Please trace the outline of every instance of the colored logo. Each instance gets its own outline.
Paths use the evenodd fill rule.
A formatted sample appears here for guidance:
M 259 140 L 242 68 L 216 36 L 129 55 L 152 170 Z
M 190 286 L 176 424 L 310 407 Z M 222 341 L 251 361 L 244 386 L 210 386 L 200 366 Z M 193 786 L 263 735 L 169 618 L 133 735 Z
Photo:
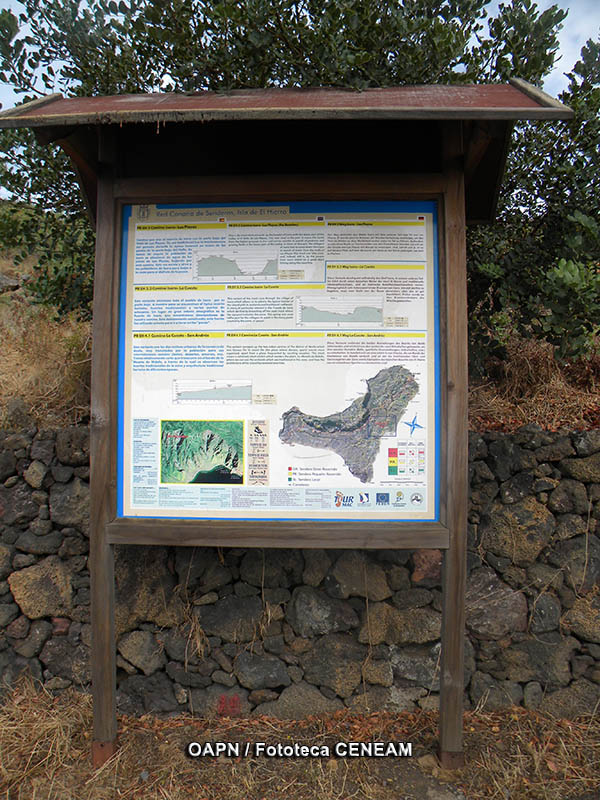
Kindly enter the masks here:
M 353 506 L 354 500 L 354 495 L 344 495 L 343 492 L 336 491 L 335 496 L 335 507 L 349 507 Z
M 390 499 L 390 497 L 389 493 L 376 493 L 376 505 L 389 505 Z
M 369 504 L 370 500 L 370 497 L 369 493 L 365 492 L 360 492 L 359 495 L 359 504 L 363 505 L 365 504 Z
M 395 493 L 394 505 L 396 506 L 403 505 L 405 504 L 403 491 L 399 490 Z
M 411 495 L 411 503 L 414 505 L 420 505 L 423 501 L 423 496 L 420 492 L 416 492 Z

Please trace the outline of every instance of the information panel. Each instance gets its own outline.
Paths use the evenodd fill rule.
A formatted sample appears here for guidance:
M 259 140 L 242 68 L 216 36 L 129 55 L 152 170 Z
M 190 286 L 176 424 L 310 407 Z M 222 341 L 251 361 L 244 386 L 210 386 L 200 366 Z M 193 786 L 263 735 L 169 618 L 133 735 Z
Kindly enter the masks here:
M 294 202 L 275 204 L 134 205 L 124 208 L 121 282 L 119 428 L 119 516 L 212 519 L 402 520 L 431 521 L 438 520 L 439 472 L 439 356 L 436 204 L 432 202 Z

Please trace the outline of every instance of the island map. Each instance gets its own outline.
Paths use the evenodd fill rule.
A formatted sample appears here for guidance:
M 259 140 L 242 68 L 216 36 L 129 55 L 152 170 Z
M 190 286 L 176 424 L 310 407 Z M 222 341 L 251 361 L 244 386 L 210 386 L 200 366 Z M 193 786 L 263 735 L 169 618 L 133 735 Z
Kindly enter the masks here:
M 352 475 L 367 483 L 373 480 L 373 465 L 380 448 L 380 439 L 387 433 L 395 434 L 396 422 L 404 413 L 409 403 L 417 394 L 419 387 L 412 372 L 399 365 L 395 365 L 381 370 L 373 377 L 367 380 L 367 392 L 352 402 L 346 409 L 328 416 L 320 417 L 304 413 L 294 406 L 283 414 L 283 426 L 278 437 L 286 444 L 296 444 L 331 450 L 341 456 Z

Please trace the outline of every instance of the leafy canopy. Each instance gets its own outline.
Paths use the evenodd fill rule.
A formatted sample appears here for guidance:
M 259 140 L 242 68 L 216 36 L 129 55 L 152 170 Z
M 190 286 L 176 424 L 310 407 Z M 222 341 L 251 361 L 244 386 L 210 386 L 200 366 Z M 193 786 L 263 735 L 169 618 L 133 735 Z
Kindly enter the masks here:
M 558 47 L 557 33 L 567 13 L 554 5 L 541 12 L 532 0 L 501 3 L 494 17 L 487 16 L 486 0 L 150 0 L 24 0 L 22 15 L 0 10 L 0 80 L 10 84 L 26 100 L 55 91 L 78 96 L 132 92 L 220 90 L 276 86 L 340 86 L 358 89 L 403 84 L 505 81 L 514 75 L 539 85 L 553 65 Z M 561 296 L 561 281 L 570 281 L 581 301 L 590 302 L 591 283 L 578 266 L 576 279 L 563 263 L 589 264 L 590 230 L 575 247 L 565 237 L 575 224 L 568 218 L 577 210 L 593 219 L 598 204 L 598 185 L 590 183 L 591 170 L 598 167 L 598 45 L 589 42 L 564 99 L 577 109 L 575 123 L 520 127 L 512 155 L 501 205 L 501 223 L 471 235 L 469 277 L 475 362 L 484 360 L 488 345 L 501 339 L 496 321 L 509 311 L 521 327 L 535 328 L 550 337 L 575 313 L 572 308 L 559 321 L 549 300 Z M 0 134 L 0 182 L 26 209 L 32 224 L 14 223 L 14 205 L 0 205 L 0 235 L 5 246 L 16 246 L 21 256 L 34 249 L 42 257 L 35 288 L 38 298 L 63 310 L 90 307 L 93 240 L 73 173 L 66 157 L 56 148 L 39 146 L 29 132 L 10 131 Z
M 78 0 L 24 0 L 25 12 L 17 17 L 7 10 L 0 13 L 0 78 L 27 94 L 51 91 L 82 95 L 154 91 L 169 87 L 177 92 L 275 86 L 341 86 L 359 88 L 385 85 L 506 80 L 512 74 L 538 82 L 552 66 L 558 45 L 556 33 L 567 13 L 554 6 L 540 13 L 532 0 L 517 0 L 501 6 L 484 33 L 487 0 L 255 0 L 176 0 L 166 3 L 155 0 L 93 0 L 83 3 Z
M 469 240 L 469 291 L 471 323 L 472 366 L 483 372 L 489 353 L 503 356 L 502 337 L 515 330 L 525 336 L 540 335 L 556 346 L 558 357 L 564 361 L 593 354 L 598 346 L 598 321 L 600 317 L 600 148 L 600 43 L 589 40 L 582 50 L 580 59 L 568 74 L 569 86 L 560 98 L 574 110 L 573 120 L 552 124 L 523 124 L 518 127 L 509 157 L 499 208 L 499 219 L 493 226 L 472 231 Z

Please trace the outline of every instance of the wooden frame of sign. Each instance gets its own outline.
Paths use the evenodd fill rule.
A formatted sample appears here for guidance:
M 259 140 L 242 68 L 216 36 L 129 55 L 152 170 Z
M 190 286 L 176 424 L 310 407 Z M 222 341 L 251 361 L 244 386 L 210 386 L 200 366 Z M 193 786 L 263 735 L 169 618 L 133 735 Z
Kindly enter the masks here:
M 91 491 L 92 687 L 94 708 L 93 761 L 99 766 L 115 752 L 117 740 L 113 544 L 330 548 L 440 548 L 444 551 L 440 723 L 440 754 L 443 767 L 458 767 L 463 763 L 462 714 L 464 651 L 464 601 L 466 570 L 467 486 L 467 317 L 464 184 L 461 122 L 444 122 L 442 170 L 425 174 L 341 174 L 129 178 L 120 176 L 114 136 L 106 129 L 99 129 L 97 231 L 93 331 L 91 456 Z M 250 521 L 134 518 L 117 516 L 117 415 L 121 222 L 121 210 L 124 204 L 181 203 L 269 202 L 286 200 L 381 200 L 436 201 L 438 210 L 441 373 L 440 411 L 441 422 L 439 522 L 386 521 L 375 523 L 334 521 L 310 522 L 299 520 Z

